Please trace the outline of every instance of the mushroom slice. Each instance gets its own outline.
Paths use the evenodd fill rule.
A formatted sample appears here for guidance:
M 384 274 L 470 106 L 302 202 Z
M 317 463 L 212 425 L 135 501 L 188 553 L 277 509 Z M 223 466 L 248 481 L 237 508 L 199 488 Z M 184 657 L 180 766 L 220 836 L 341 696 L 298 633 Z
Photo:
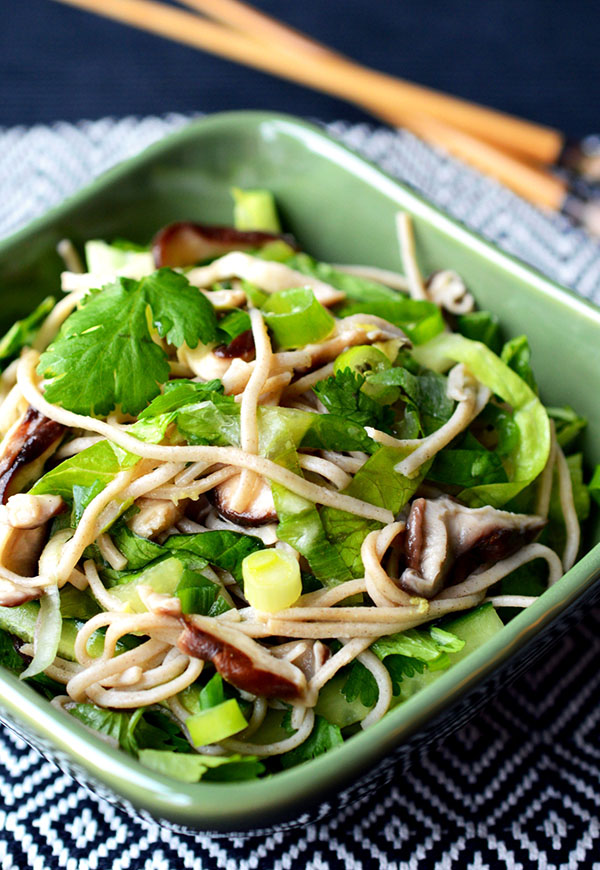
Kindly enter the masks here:
M 33 529 L 45 524 L 49 520 L 63 511 L 65 503 L 60 495 L 35 495 L 28 493 L 17 493 L 9 498 L 3 511 L 5 520 L 12 527 L 18 529 Z
M 41 597 L 42 589 L 35 587 L 24 587 L 7 580 L 0 578 L 0 606 L 5 607 L 15 607 Z
M 239 689 L 261 697 L 294 700 L 302 697 L 307 687 L 306 678 L 300 669 L 284 659 L 277 658 L 254 640 L 212 618 L 194 615 L 183 618 L 185 628 L 177 642 L 178 648 L 188 655 L 211 662 L 223 678 Z
M 215 348 L 213 352 L 216 357 L 223 359 L 230 359 L 239 358 L 246 362 L 252 361 L 255 357 L 255 348 L 252 330 L 247 330 L 234 338 L 228 345 L 220 345 Z
M 217 486 L 209 495 L 210 498 L 219 514 L 225 519 L 242 526 L 259 526 L 277 521 L 277 516 L 270 486 L 267 481 L 260 477 L 256 477 L 252 496 L 246 508 L 241 512 L 233 509 L 230 505 L 239 485 L 240 475 L 235 475 Z
M 220 256 L 232 251 L 249 250 L 259 248 L 269 242 L 283 239 L 292 247 L 296 248 L 295 242 L 288 236 L 256 231 L 241 231 L 228 227 L 203 225 L 191 222 L 177 222 L 162 228 L 155 236 L 152 243 L 152 253 L 157 267 L 184 267 L 205 260 Z
M 15 528 L 5 523 L 0 523 L 0 565 L 14 573 L 23 576 L 31 577 L 37 574 L 38 561 L 46 540 L 46 528 L 42 526 L 30 529 L 21 529 Z
M 479 508 L 469 508 L 446 496 L 433 499 L 418 498 L 412 503 L 407 522 L 406 539 L 406 556 L 407 566 L 400 578 L 400 586 L 424 598 L 431 598 L 437 594 L 452 574 L 452 582 L 458 582 L 478 567 L 494 563 L 508 557 L 535 538 L 547 522 L 541 517 L 498 510 L 490 506 Z
M 139 510 L 127 523 L 130 530 L 139 537 L 151 538 L 168 529 L 182 518 L 186 504 L 182 501 L 177 504 L 167 499 L 142 498 L 138 499 L 135 503 Z
M 9 496 L 25 488 L 40 477 L 45 462 L 56 449 L 65 431 L 65 427 L 46 417 L 30 406 L 23 417 L 7 434 L 4 440 L 0 457 L 0 503 L 5 504 Z
M 285 643 L 269 648 L 272 655 L 290 662 L 302 671 L 308 682 L 312 679 L 330 657 L 331 653 L 328 647 L 319 640 L 305 639 Z

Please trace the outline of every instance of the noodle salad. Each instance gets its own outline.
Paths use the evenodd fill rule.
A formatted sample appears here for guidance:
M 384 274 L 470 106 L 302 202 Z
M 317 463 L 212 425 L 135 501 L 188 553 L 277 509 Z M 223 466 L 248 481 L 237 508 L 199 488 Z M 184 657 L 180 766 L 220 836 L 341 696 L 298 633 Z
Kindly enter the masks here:
M 600 487 L 598 471 L 586 486 L 576 440 L 586 421 L 569 407 L 545 408 L 539 396 L 525 335 L 504 342 L 494 313 L 478 311 L 460 275 L 445 269 L 423 279 L 415 257 L 412 223 L 405 213 L 396 218 L 404 275 L 373 267 L 319 263 L 282 232 L 270 192 L 234 190 L 234 227 L 176 223 L 160 229 L 150 246 L 93 240 L 85 245 L 85 267 L 71 242 L 61 241 L 63 298 L 49 299 L 10 329 L 0 344 L 0 662 L 47 696 L 52 704 L 153 769 L 187 782 L 250 779 L 313 759 L 373 724 L 496 633 L 515 610 L 528 606 L 575 563 L 580 545 L 580 525 Z

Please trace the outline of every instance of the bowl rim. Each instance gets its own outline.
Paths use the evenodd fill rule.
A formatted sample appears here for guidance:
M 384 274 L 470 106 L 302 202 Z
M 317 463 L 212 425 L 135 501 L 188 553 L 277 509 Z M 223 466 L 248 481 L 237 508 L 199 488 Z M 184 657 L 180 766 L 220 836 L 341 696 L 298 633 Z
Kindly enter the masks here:
M 600 544 L 596 545 L 535 603 L 517 616 L 497 635 L 387 715 L 380 722 L 328 753 L 297 767 L 260 780 L 233 784 L 217 783 L 184 784 L 154 772 L 121 750 L 112 748 L 73 718 L 69 718 L 13 675 L 0 669 L 0 700 L 12 719 L 50 743 L 117 795 L 159 818 L 170 818 L 193 827 L 238 830 L 271 822 L 270 817 L 313 800 L 316 794 L 326 794 L 335 784 L 341 787 L 372 766 L 425 723 L 477 685 L 481 680 L 523 647 L 593 584 L 600 571 Z M 14 245 L 39 233 L 116 181 L 187 142 L 202 138 L 207 134 L 236 135 L 242 129 L 270 125 L 354 175 L 396 203 L 468 248 L 526 283 L 533 292 L 553 299 L 600 327 L 600 308 L 529 266 L 442 211 L 419 194 L 309 122 L 275 112 L 241 111 L 214 114 L 195 120 L 109 170 L 40 217 L 0 241 L 0 257 Z M 225 815 L 220 809 L 222 800 L 228 805 Z

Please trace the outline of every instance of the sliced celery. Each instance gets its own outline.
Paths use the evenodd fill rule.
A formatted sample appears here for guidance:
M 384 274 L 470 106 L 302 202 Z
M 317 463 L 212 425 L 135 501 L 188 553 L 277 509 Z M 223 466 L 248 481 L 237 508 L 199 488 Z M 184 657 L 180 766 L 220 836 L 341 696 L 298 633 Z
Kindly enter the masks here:
M 195 746 L 203 746 L 218 742 L 238 732 L 246 727 L 247 723 L 236 699 L 230 699 L 216 706 L 202 711 L 188 718 L 185 723 L 191 738 Z
M 257 610 L 273 613 L 284 609 L 294 604 L 302 593 L 301 575 L 298 563 L 293 556 L 276 549 L 264 549 L 251 554 L 244 559 L 242 566 L 244 585 L 244 592 L 251 605 Z

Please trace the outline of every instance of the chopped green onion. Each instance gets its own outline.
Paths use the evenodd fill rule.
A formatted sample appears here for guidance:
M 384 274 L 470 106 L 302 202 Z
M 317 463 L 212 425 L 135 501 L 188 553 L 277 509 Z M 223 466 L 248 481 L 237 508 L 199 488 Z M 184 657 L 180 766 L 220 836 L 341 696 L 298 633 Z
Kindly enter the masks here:
M 246 728 L 247 722 L 236 699 L 230 699 L 216 706 L 202 711 L 188 718 L 185 723 L 191 738 L 195 746 L 203 746 L 218 742 Z
M 273 196 L 271 192 L 265 189 L 243 190 L 235 187 L 231 189 L 234 200 L 234 225 L 237 230 L 246 231 L 262 231 L 276 233 L 280 233 L 281 229 Z
M 251 554 L 244 559 L 242 566 L 244 585 L 244 592 L 251 606 L 260 611 L 273 613 L 291 606 L 295 603 L 302 593 L 301 573 L 298 563 L 293 556 L 276 549 L 264 549 Z
M 384 404 L 394 403 L 401 392 L 397 387 L 370 383 L 369 376 L 385 371 L 391 368 L 390 358 L 381 350 L 369 345 L 351 347 L 338 356 L 334 363 L 334 375 L 347 368 L 358 374 L 363 375 L 366 379 L 361 388 L 362 392 L 374 399 Z
M 333 316 L 318 302 L 310 288 L 303 287 L 284 290 L 273 293 L 265 302 L 262 309 L 265 319 L 279 348 L 297 348 L 312 343 L 320 341 L 330 334 L 336 324 Z
M 223 333 L 222 337 L 225 343 L 229 343 L 243 333 L 251 328 L 251 321 L 248 313 L 239 309 L 235 309 L 223 317 L 218 323 L 219 333 Z
M 251 282 L 243 280 L 242 283 L 242 287 L 249 301 L 257 308 L 262 308 L 262 307 L 269 297 L 269 294 L 262 290 L 256 285 Z

